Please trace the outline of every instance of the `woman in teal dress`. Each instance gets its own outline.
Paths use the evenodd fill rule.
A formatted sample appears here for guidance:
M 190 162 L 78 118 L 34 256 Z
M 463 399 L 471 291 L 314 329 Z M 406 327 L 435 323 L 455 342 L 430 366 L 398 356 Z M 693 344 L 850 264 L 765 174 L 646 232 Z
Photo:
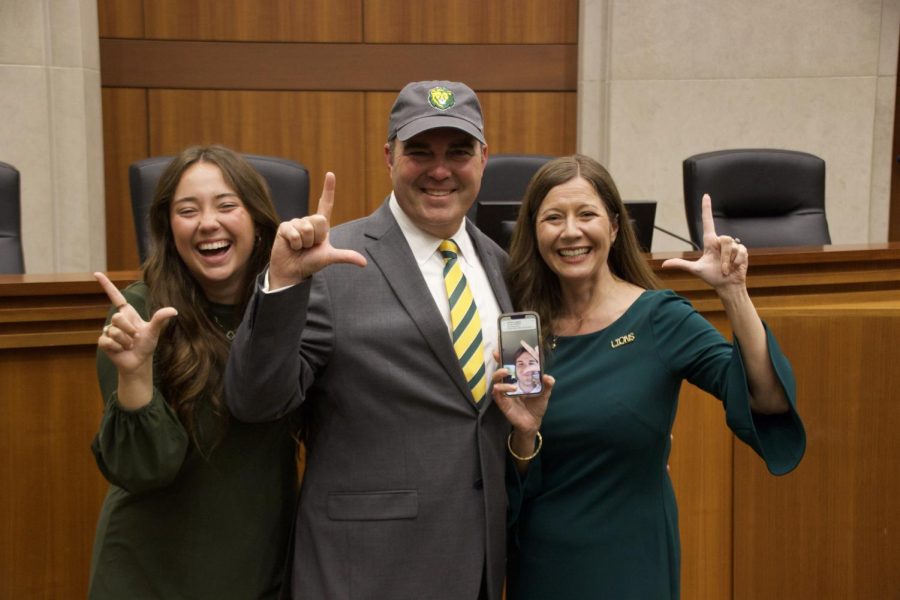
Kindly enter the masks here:
M 277 227 L 277 218 L 262 177 L 237 154 L 223 147 L 191 147 L 175 157 L 160 179 L 150 211 L 150 231 L 155 245 L 143 269 L 143 280 L 120 292 L 103 273 L 95 274 L 114 305 L 98 343 L 97 371 L 106 409 L 92 447 L 99 469 L 111 484 L 98 522 L 92 560 L 89 595 L 92 600 L 133 598 L 172 599 L 273 598 L 278 595 L 297 492 L 296 444 L 289 419 L 251 426 L 230 418 L 222 399 L 222 378 L 231 338 L 259 273 L 266 263 Z
M 681 382 L 687 380 L 722 400 L 727 426 L 760 455 L 773 475 L 785 474 L 797 465 L 805 449 L 805 432 L 795 409 L 795 385 L 789 362 L 757 314 L 746 289 L 747 250 L 736 238 L 716 235 L 709 196 L 703 199 L 704 253 L 697 261 L 667 260 L 662 267 L 685 269 L 712 286 L 722 301 L 735 338 L 731 344 L 684 299 L 660 286 L 642 256 L 616 186 L 608 172 L 592 158 L 576 155 L 550 161 L 535 176 L 527 190 L 511 246 L 509 289 L 517 308 L 539 312 L 544 328 L 545 371 L 556 381 L 549 404 L 505 397 L 504 368 L 495 373 L 494 397 L 511 420 L 520 424 L 510 436 L 511 467 L 508 488 L 510 500 L 510 550 L 508 584 L 509 600 L 571 598 L 657 600 L 679 598 L 680 555 L 676 500 L 666 467 Z

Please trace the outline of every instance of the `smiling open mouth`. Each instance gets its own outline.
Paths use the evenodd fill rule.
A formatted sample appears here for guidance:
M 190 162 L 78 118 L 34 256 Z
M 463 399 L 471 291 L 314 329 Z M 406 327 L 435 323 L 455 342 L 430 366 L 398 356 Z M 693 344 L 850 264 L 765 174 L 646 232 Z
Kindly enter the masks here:
M 217 242 L 202 243 L 197 246 L 198 250 L 203 256 L 207 256 L 209 257 L 224 254 L 231 246 L 231 242 L 225 241 L 215 241 Z
M 580 256 L 589 253 L 589 248 L 579 248 L 577 249 L 565 249 L 559 250 L 559 254 L 566 257 L 571 257 Z

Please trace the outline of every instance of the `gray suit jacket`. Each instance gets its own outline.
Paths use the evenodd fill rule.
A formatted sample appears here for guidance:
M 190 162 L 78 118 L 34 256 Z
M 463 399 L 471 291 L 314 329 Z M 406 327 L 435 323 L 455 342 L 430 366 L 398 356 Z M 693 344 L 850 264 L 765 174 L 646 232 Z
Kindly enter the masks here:
M 334 247 L 355 249 L 368 258 L 368 266 L 332 265 L 308 281 L 276 294 L 255 293 L 234 341 L 226 375 L 226 399 L 236 418 L 253 422 L 275 419 L 298 409 L 312 430 L 296 523 L 290 581 L 294 599 L 476 600 L 484 571 L 490 600 L 500 600 L 505 567 L 506 523 L 505 440 L 510 427 L 489 396 L 478 406 L 473 403 L 444 323 L 400 229 L 385 202 L 373 215 L 335 228 L 330 236 Z M 507 259 L 503 250 L 469 223 L 468 228 L 502 311 L 512 310 L 503 277 Z

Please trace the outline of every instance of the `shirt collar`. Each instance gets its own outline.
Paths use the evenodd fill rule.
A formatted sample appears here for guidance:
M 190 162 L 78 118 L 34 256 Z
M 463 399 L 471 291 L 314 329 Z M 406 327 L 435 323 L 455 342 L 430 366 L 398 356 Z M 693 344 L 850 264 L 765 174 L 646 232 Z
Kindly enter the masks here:
M 443 240 L 424 231 L 412 221 L 399 205 L 399 204 L 392 190 L 389 201 L 389 207 L 407 241 L 418 264 L 422 264 L 434 255 L 437 251 L 438 247 Z M 463 260 L 474 255 L 474 247 L 466 229 L 466 219 L 464 218 L 457 232 L 451 237 L 457 244 L 460 250 L 460 254 Z

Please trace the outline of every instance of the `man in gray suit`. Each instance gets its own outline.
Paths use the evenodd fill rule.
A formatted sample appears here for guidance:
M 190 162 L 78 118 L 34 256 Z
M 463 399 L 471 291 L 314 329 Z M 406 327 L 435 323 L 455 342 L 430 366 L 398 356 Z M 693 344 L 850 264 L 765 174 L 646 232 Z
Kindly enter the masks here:
M 407 84 L 392 107 L 384 153 L 393 183 L 393 194 L 371 216 L 328 230 L 335 180 L 329 172 L 317 214 L 281 224 L 269 265 L 235 338 L 226 375 L 226 399 L 235 418 L 250 421 L 273 420 L 296 410 L 301 417 L 308 454 L 296 523 L 289 588 L 298 599 L 500 600 L 505 567 L 506 528 L 505 453 L 510 424 L 484 387 L 473 387 L 454 350 L 449 302 L 443 281 L 444 259 L 437 247 L 448 238 L 458 245 L 458 259 L 480 315 L 483 352 L 482 385 L 496 368 L 497 315 L 512 309 L 503 281 L 506 253 L 464 218 L 479 190 L 487 155 L 480 104 L 471 88 L 457 82 L 435 81 Z M 534 432 L 516 424 L 516 439 L 534 440 Z

